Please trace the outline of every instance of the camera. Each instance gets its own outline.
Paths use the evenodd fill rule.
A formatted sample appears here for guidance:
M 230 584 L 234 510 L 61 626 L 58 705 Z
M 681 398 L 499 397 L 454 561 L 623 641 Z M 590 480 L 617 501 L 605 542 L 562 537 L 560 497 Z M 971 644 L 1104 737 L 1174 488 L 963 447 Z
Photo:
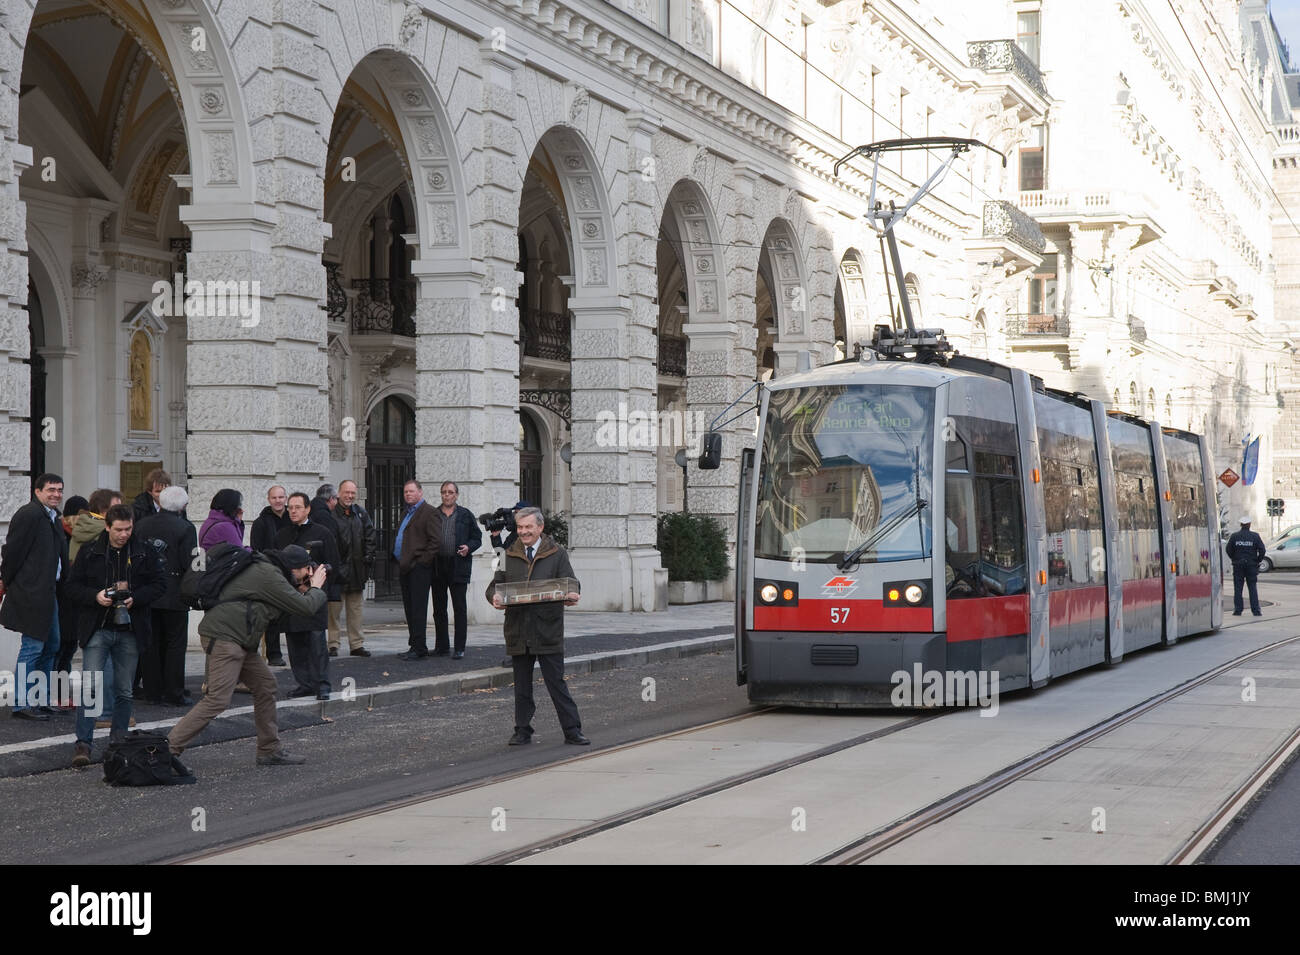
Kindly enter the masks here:
M 515 529 L 514 515 L 510 509 L 502 507 L 493 512 L 479 515 L 477 519 L 490 534 L 498 534 L 503 530 L 507 530 L 513 533 Z
M 106 588 L 105 593 L 110 602 L 110 609 L 113 615 L 112 621 L 114 626 L 122 627 L 131 625 L 131 615 L 125 604 L 125 600 L 132 598 L 132 592 L 126 588 Z

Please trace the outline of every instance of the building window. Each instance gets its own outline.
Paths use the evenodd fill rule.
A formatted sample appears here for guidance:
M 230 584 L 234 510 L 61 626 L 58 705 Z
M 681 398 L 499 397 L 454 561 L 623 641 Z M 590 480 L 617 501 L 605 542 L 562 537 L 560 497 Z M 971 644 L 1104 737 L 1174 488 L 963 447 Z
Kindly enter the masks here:
M 1033 191 L 1045 189 L 1045 127 L 1041 125 L 1031 127 L 1029 139 L 1019 151 L 1020 191 Z
M 1030 278 L 1028 284 L 1028 320 L 1030 331 L 1045 331 L 1054 321 L 1058 311 L 1057 254 L 1043 255 L 1043 261 Z
M 1017 45 L 1035 65 L 1039 65 L 1040 57 L 1040 15 L 1038 11 L 1020 13 L 1017 17 Z

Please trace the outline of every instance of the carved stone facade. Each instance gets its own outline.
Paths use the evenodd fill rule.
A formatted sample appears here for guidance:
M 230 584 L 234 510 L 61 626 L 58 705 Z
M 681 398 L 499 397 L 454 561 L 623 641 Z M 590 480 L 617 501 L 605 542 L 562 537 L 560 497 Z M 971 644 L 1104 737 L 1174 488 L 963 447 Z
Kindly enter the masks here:
M 1200 291 L 1211 298 L 1232 278 L 1262 316 L 1270 297 L 1256 282 L 1272 243 L 1249 204 L 1268 192 L 1251 167 L 1255 142 L 1238 143 L 1215 117 L 1218 75 L 1189 82 L 1185 58 L 1166 56 L 1137 0 L 1107 5 L 1108 46 L 1121 49 L 1104 69 L 1067 57 L 1071 5 L 1044 0 L 1043 70 L 1027 67 L 1010 39 L 972 55 L 968 42 L 1016 36 L 1015 10 L 1002 0 L 974 1 L 961 26 L 916 23 L 914 3 L 782 2 L 726 38 L 717 1 L 466 0 L 452 17 L 430 3 L 276 3 L 259 19 L 208 0 L 103 1 L 83 22 L 133 38 L 141 52 L 122 61 L 121 91 L 157 90 L 152 120 L 115 98 L 96 166 L 82 149 L 67 188 L 41 180 L 42 162 L 58 143 L 37 109 L 67 110 L 32 38 L 36 0 L 15 0 L 0 11 L 0 393 L 9 404 L 0 427 L 0 518 L 27 498 L 29 476 L 28 277 L 37 293 L 52 370 L 48 407 L 109 437 L 49 452 L 75 492 L 115 474 L 130 424 L 147 409 L 128 390 L 129 316 L 173 279 L 170 250 L 185 242 L 183 281 L 242 283 L 257 316 L 168 313 L 154 326 L 150 444 L 201 501 L 227 486 L 258 503 L 272 482 L 310 490 L 324 478 L 367 481 L 367 421 L 387 396 L 400 395 L 415 410 L 415 473 L 423 480 L 457 479 L 465 505 L 485 511 L 519 497 L 521 387 L 543 416 L 546 505 L 567 512 L 587 609 L 652 609 L 662 604 L 654 524 L 670 449 L 601 446 L 594 437 L 601 414 L 674 408 L 711 420 L 766 373 L 788 374 L 803 351 L 823 363 L 893 320 L 873 234 L 863 218 L 871 168 L 857 160 L 832 176 L 833 161 L 857 144 L 904 135 L 978 136 L 1012 158 L 968 155 L 900 231 L 904 264 L 925 324 L 946 326 L 961 347 L 1034 364 L 1005 337 L 1028 275 L 1055 253 L 1069 308 L 1098 322 L 1057 348 L 1076 369 L 1119 347 L 1110 329 L 1173 274 L 1153 251 L 1169 227 L 1111 185 L 1080 177 L 1057 202 L 1050 187 L 1031 209 L 1019 191 L 1019 154 L 1045 128 L 1051 173 L 1060 155 L 1091 163 L 1086 141 L 1099 115 L 1128 162 L 1186 207 L 1203 240 L 1231 251 Z M 567 361 L 541 361 L 549 378 L 532 382 L 520 344 L 521 235 L 534 211 L 547 220 L 550 246 L 526 251 L 561 296 L 569 333 Z M 690 508 L 720 517 L 734 536 L 735 478 L 752 420 L 729 425 L 720 471 L 688 470 Z M 940 158 L 912 152 L 881 167 L 876 199 L 903 204 Z M 357 280 L 373 280 L 411 323 L 359 329 L 350 322 Z M 656 362 L 665 313 L 686 345 L 685 376 L 666 386 Z M 1146 320 L 1145 356 L 1177 352 L 1173 323 Z M 680 261 L 680 297 L 663 300 L 661 263 Z M 1051 230 L 1045 249 L 1011 203 Z M 1203 281 L 1184 253 L 1178 284 Z M 1169 391 L 1193 373 L 1168 361 Z M 323 257 L 343 270 L 328 292 Z M 1108 390 L 1108 377 L 1066 378 Z M 556 76 L 577 59 L 582 75 Z

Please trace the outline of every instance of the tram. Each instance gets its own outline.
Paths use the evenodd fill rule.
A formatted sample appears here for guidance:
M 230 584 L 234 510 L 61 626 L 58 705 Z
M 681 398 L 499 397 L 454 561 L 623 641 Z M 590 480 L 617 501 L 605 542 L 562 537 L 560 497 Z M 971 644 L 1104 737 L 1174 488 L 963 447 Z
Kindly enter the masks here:
M 1026 371 L 956 354 L 940 328 L 915 329 L 894 227 L 966 151 L 979 147 L 1007 157 L 978 140 L 946 137 L 887 140 L 857 147 L 835 164 L 834 173 L 857 156 L 873 161 L 867 215 L 879 236 L 898 304 L 894 325 L 876 325 L 871 343 L 858 343 L 854 357 L 759 385 L 757 446 L 741 451 L 736 549 L 736 674 L 753 702 L 829 707 L 963 704 L 968 690 L 1036 688 L 1083 667 L 1119 663 L 1126 653 L 1222 626 L 1221 557 L 1212 461 L 1204 437 L 1105 409 L 1099 400 L 1051 389 Z M 875 201 L 881 156 L 908 150 L 943 151 L 948 155 L 902 207 Z M 724 409 L 705 435 L 698 466 L 706 470 L 720 466 Z
M 754 702 L 831 707 L 896 705 L 900 673 L 995 673 L 999 690 L 1044 686 L 1050 679 L 1093 665 L 1119 663 L 1125 653 L 1218 628 L 1222 624 L 1221 574 L 1212 462 L 1204 437 L 1105 409 L 1099 401 L 1054 390 L 1023 370 L 955 355 L 942 364 L 884 360 L 871 348 L 858 357 L 785 377 L 762 386 L 756 447 L 742 451 L 737 531 L 736 676 Z

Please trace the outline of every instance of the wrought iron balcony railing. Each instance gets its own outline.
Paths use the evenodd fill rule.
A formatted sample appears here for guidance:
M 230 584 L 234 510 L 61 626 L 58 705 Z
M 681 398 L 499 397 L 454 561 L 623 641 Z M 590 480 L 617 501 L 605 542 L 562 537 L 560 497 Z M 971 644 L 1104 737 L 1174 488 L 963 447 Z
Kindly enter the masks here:
M 1014 204 L 1004 200 L 992 200 L 984 202 L 983 213 L 983 237 L 988 238 L 1006 237 L 1027 249 L 1041 256 L 1046 246 L 1046 240 L 1038 223 Z
M 1029 338 L 1041 336 L 1069 337 L 1069 319 L 1066 315 L 1021 313 L 1007 315 L 1005 327 L 1007 338 Z
M 571 313 L 548 312 L 530 308 L 520 311 L 520 334 L 524 355 L 545 360 L 568 362 L 571 358 Z
M 415 310 L 416 283 L 414 279 L 354 279 L 351 286 L 357 293 L 352 309 L 352 330 L 357 333 L 386 333 L 411 337 L 415 336 L 414 314 Z
M 687 340 L 683 338 L 660 335 L 658 339 L 658 373 L 667 376 L 685 377 L 687 364 Z
M 326 262 L 325 266 L 327 274 L 327 286 L 326 309 L 329 320 L 335 322 L 345 322 L 348 309 L 348 300 L 347 295 L 341 283 L 341 264 Z
M 1013 39 L 968 42 L 967 46 L 970 65 L 987 73 L 1009 72 L 1021 79 L 1032 89 L 1045 99 L 1049 98 L 1042 73 L 1039 68 L 1020 48 Z

